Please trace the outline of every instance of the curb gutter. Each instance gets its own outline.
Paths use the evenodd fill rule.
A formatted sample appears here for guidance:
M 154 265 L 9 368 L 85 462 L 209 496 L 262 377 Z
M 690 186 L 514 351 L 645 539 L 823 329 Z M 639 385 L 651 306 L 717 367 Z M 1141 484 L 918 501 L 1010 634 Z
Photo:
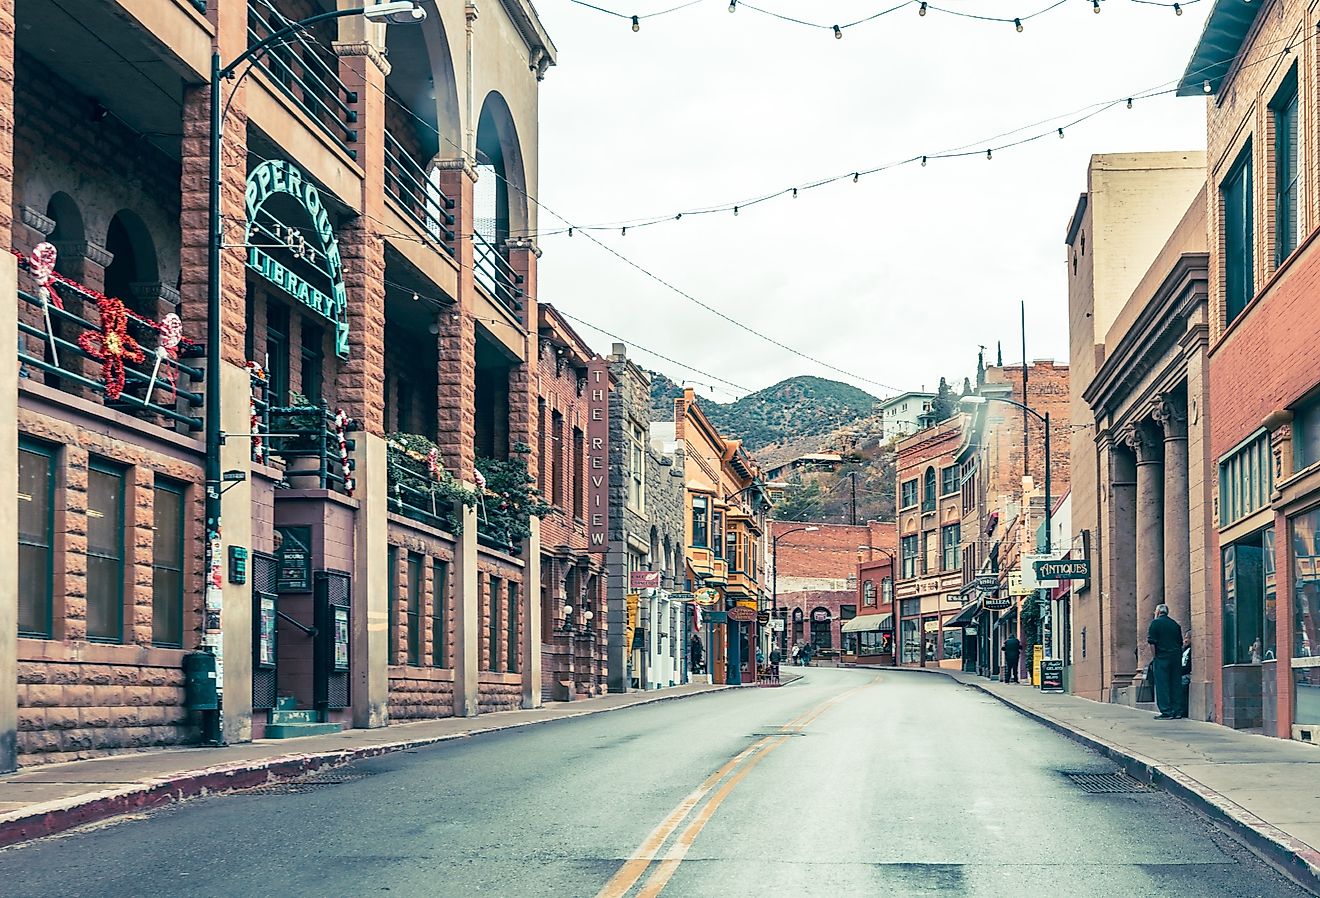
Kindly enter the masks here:
M 0 815 L 0 849 L 125 814 L 157 808 L 175 802 L 280 782 L 308 773 L 400 751 L 413 750 L 468 737 L 639 707 L 645 705 L 712 694 L 739 687 L 721 686 L 697 692 L 657 696 L 618 706 L 589 709 L 536 720 L 518 721 L 456 733 L 412 739 L 354 748 L 287 754 L 196 769 L 39 804 Z
M 1023 715 L 1115 761 L 1128 775 L 1171 794 L 1221 825 L 1251 849 L 1306 889 L 1320 896 L 1320 851 L 1262 819 L 1219 793 L 1173 767 L 1091 735 L 1082 733 L 1046 714 L 1023 706 L 976 683 L 967 683 L 945 673 L 950 679 L 990 696 Z

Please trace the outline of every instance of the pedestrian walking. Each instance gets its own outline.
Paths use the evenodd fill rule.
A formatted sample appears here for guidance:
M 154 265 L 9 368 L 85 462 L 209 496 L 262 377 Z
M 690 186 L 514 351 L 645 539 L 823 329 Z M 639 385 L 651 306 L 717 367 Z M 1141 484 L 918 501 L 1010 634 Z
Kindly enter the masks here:
M 1160 712 L 1155 718 L 1162 720 L 1175 719 L 1186 715 L 1180 712 L 1180 677 L 1181 659 L 1184 639 L 1180 625 L 1169 616 L 1168 606 L 1162 603 L 1157 606 L 1155 616 L 1148 628 L 1147 641 L 1154 649 L 1154 657 L 1150 668 L 1154 683 L 1155 699 Z
M 800 661 L 801 648 L 801 644 L 794 644 L 790 653 L 790 659 L 793 666 L 798 666 Z
M 1015 635 L 1011 633 L 1002 645 L 1004 664 L 1004 670 L 1003 683 L 1019 683 L 1019 663 L 1021 652 L 1021 643 Z
M 691 638 L 689 646 L 689 655 L 691 671 L 694 673 L 703 673 L 703 646 L 699 637 L 694 634 Z
M 803 645 L 803 666 L 810 666 L 814 653 L 814 646 L 809 643 Z
M 1181 687 L 1179 693 L 1179 705 L 1178 712 L 1180 717 L 1184 718 L 1188 717 L 1190 687 L 1192 666 L 1191 633 L 1188 631 L 1184 633 L 1181 663 Z

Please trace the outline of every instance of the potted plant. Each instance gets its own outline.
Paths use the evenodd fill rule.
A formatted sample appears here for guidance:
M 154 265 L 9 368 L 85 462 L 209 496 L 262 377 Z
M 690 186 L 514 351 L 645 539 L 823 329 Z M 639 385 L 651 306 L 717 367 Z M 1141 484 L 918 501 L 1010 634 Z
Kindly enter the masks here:
M 514 550 L 520 541 L 530 535 L 530 517 L 543 518 L 553 510 L 536 485 L 536 479 L 529 474 L 527 459 L 532 449 L 524 443 L 515 443 L 508 459 L 478 459 L 476 464 L 483 481 L 477 485 L 482 491 L 482 501 L 478 508 L 478 517 L 481 533 L 494 543 L 510 551 Z
M 272 408 L 269 413 L 270 433 L 286 435 L 272 438 L 272 452 L 281 456 L 285 462 L 285 483 L 292 488 L 314 489 L 323 486 L 320 476 L 323 456 L 326 451 L 326 410 L 298 392 L 290 392 L 289 406 Z
M 452 512 L 456 502 L 471 507 L 478 505 L 478 492 L 465 488 L 442 464 L 436 444 L 421 434 L 397 433 L 387 437 L 387 478 L 391 499 L 402 513 L 417 512 L 437 521 L 442 528 L 456 534 L 461 532 L 461 521 Z

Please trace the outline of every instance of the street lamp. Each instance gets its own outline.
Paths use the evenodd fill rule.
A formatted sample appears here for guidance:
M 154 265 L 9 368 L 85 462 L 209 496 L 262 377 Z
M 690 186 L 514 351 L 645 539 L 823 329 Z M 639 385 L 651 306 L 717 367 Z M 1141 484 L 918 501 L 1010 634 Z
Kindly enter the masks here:
M 220 90 L 222 82 L 233 77 L 239 66 L 256 60 L 266 49 L 319 22 L 361 14 L 367 21 L 385 24 L 414 24 L 425 19 L 427 13 L 412 0 L 387 0 L 372 5 L 320 13 L 292 23 L 250 46 L 229 64 L 223 66 L 218 52 L 213 52 L 210 85 L 210 134 L 208 233 L 208 280 L 205 399 L 206 461 L 205 467 L 206 571 L 203 633 L 208 629 L 206 615 L 219 612 L 220 598 L 212 593 L 221 589 L 221 559 L 220 554 L 222 495 L 221 447 L 224 441 L 221 431 L 221 286 L 220 275 L 224 233 L 220 206 L 222 117 Z M 222 734 L 219 717 L 216 713 L 208 741 L 220 743 Z
M 778 619 L 777 590 L 778 561 L 777 552 L 777 545 L 780 539 L 790 534 L 798 532 L 814 532 L 819 530 L 819 526 L 811 525 L 801 527 L 791 528 L 771 538 L 771 555 L 774 560 L 774 568 L 772 574 L 772 619 Z M 780 643 L 780 652 L 785 650 L 786 628 L 781 632 Z

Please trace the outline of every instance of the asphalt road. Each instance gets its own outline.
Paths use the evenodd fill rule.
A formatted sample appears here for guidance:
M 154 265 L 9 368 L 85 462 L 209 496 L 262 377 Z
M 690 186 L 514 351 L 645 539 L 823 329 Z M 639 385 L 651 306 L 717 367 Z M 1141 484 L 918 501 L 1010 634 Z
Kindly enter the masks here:
M 1112 764 L 977 693 L 941 677 L 917 673 L 811 669 L 804 680 L 780 689 L 736 690 L 485 735 L 355 764 L 340 783 L 208 798 L 0 852 L 0 897 L 123 898 L 130 896 L 563 896 L 575 898 L 750 896 L 1192 896 L 1196 898 L 1306 895 L 1180 804 L 1159 792 L 1099 795 L 1083 792 L 1065 773 L 1111 773 Z

